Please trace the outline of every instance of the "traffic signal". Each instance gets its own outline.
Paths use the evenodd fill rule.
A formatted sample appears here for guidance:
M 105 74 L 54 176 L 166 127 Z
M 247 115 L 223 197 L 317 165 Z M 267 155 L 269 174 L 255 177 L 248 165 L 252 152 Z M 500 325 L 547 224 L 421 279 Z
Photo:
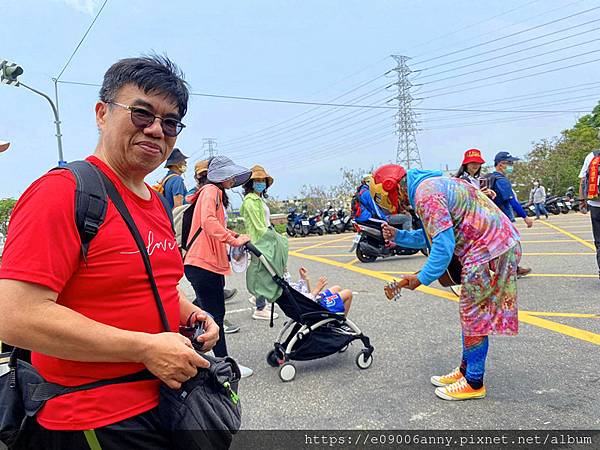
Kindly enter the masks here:
M 17 79 L 24 71 L 22 67 L 14 63 L 4 60 L 0 60 L 0 82 L 5 84 L 17 86 L 20 84 Z

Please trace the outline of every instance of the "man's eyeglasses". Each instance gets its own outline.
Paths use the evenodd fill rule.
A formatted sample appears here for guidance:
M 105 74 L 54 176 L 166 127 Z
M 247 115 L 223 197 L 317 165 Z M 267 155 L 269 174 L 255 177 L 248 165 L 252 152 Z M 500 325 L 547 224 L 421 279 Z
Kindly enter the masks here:
M 169 137 L 176 137 L 185 127 L 185 125 L 179 121 L 173 118 L 165 118 L 158 116 L 143 108 L 139 107 L 126 105 L 111 101 L 105 103 L 114 104 L 130 111 L 133 125 L 138 129 L 143 130 L 151 126 L 157 118 L 161 120 L 161 127 L 164 134 Z

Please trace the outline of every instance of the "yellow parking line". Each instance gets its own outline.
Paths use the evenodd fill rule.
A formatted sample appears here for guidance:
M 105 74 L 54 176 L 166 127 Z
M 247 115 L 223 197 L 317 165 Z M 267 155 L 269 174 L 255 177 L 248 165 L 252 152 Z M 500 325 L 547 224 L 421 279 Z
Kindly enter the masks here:
M 575 313 L 571 313 L 549 312 L 545 312 L 525 311 L 529 315 L 537 316 L 560 317 L 585 318 L 600 318 L 600 314 Z
M 521 235 L 524 236 L 524 235 L 528 236 L 537 235 L 559 235 L 559 233 L 557 232 L 527 232 L 527 230 L 519 230 Z
M 546 277 L 567 278 L 598 278 L 598 275 L 594 274 L 551 274 L 535 273 L 531 273 L 526 276 L 527 278 L 532 277 Z M 383 271 L 380 273 L 391 274 L 407 274 L 414 273 L 416 272 L 390 271 Z
M 297 252 L 304 251 L 309 249 L 321 247 L 321 246 L 326 245 L 330 243 L 342 241 L 343 240 L 348 238 L 341 238 L 334 240 L 330 241 L 326 241 L 321 243 L 308 246 L 300 248 L 301 249 L 296 249 Z M 347 256 L 349 255 L 345 255 L 343 256 Z
M 594 255 L 597 253 L 593 252 L 548 252 L 550 253 L 542 252 L 534 252 L 532 253 L 523 253 L 524 256 L 571 256 L 590 255 Z
M 520 311 L 518 319 L 522 322 L 562 334 L 600 346 L 600 334 L 593 333 L 588 331 L 565 325 L 531 315 L 526 312 Z M 323 257 L 314 255 L 308 255 L 296 252 L 289 252 L 290 256 L 294 256 L 345 269 L 350 271 L 382 280 L 388 282 L 395 280 L 391 275 L 359 267 L 353 266 L 333 260 L 329 260 Z M 438 289 L 425 286 L 420 286 L 417 290 L 438 297 L 447 299 L 457 303 L 459 301 L 454 294 Z
M 557 239 L 553 240 L 522 240 L 519 242 L 524 243 L 559 243 L 576 242 L 575 240 L 571 239 Z
M 577 241 L 583 245 L 593 250 L 596 250 L 595 246 L 581 238 L 572 233 L 557 226 L 546 222 L 542 222 L 542 224 L 555 230 Z
M 355 264 L 360 261 L 356 258 L 355 258 L 350 262 L 345 265 L 347 266 L 351 266 Z

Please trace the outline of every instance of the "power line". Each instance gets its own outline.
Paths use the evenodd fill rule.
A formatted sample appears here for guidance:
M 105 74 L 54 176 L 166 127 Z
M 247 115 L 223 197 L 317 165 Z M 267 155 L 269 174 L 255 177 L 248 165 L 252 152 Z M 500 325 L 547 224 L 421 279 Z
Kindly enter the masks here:
M 268 145 L 273 146 L 273 141 L 277 142 L 279 140 L 283 139 L 288 140 L 296 136 L 306 137 L 306 136 L 315 133 L 307 133 L 307 131 L 314 130 L 319 131 L 330 128 L 338 123 L 347 121 L 348 118 L 353 117 L 357 117 L 373 111 L 367 110 L 362 110 L 360 111 L 352 111 L 333 120 L 329 120 L 307 128 L 302 125 L 298 125 L 285 130 L 280 131 L 278 134 L 247 145 L 237 145 L 233 147 L 229 147 L 229 150 L 233 150 L 234 152 L 246 151 L 257 146 L 264 145 L 260 143 L 265 141 Z M 386 112 L 387 111 L 380 111 L 375 114 L 376 116 Z M 306 124 L 319 120 L 316 118 Z M 300 131 L 289 133 L 296 129 Z
M 313 111 L 318 110 L 321 106 L 317 106 L 292 117 L 254 132 L 240 137 L 229 140 L 224 142 L 225 145 L 230 144 L 236 142 L 240 140 L 244 140 L 250 137 L 262 134 L 263 132 L 277 127 L 283 124 L 288 123 Z M 335 101 L 346 96 L 351 93 L 387 75 L 384 73 L 359 85 L 348 91 L 332 99 L 331 101 Z
M 496 15 L 484 20 L 461 28 L 456 30 L 437 37 L 426 42 L 417 45 L 412 49 L 418 48 L 447 37 L 465 30 L 470 29 L 474 27 L 490 21 L 503 16 L 534 3 L 541 1 L 539 0 L 534 0 L 520 6 Z M 418 55 L 417 58 L 422 55 Z
M 516 112 L 529 113 L 531 112 L 523 108 L 541 106 L 572 104 L 581 100 L 596 100 L 600 99 L 600 94 L 590 95 L 592 94 L 587 94 L 587 95 L 565 99 L 551 101 L 518 106 L 516 106 L 517 109 L 511 111 Z M 455 120 L 461 118 L 466 118 L 473 117 L 473 114 L 477 114 L 478 118 L 482 113 L 471 113 L 462 115 L 437 116 L 432 118 L 426 117 L 423 121 L 427 123 L 451 120 Z M 579 111 L 564 111 L 547 111 L 547 113 L 557 114 L 570 113 L 585 113 L 585 110 Z M 499 114 L 498 112 L 486 112 L 482 114 L 491 115 Z M 546 113 L 539 116 L 543 117 Z
M 583 62 L 539 72 L 509 79 L 481 85 L 459 90 L 447 92 L 442 93 L 430 96 L 423 97 L 422 99 L 426 99 L 458 93 L 481 88 L 505 83 L 517 80 L 531 77 L 554 72 L 584 65 L 599 61 L 600 59 L 596 59 L 592 60 L 586 61 Z M 531 69 L 532 67 L 522 69 L 518 71 Z M 505 74 L 497 75 L 500 76 L 505 75 L 509 73 L 514 73 L 514 71 Z M 477 81 L 482 81 L 480 80 L 475 80 L 470 82 L 471 83 Z M 572 59 L 570 58 L 563 58 L 566 59 Z M 437 90 L 441 90 L 443 89 L 435 89 Z M 466 83 L 461 83 L 462 85 Z M 449 87 L 444 88 L 448 89 Z
M 334 110 L 325 111 L 314 116 L 311 116 L 295 124 L 283 128 L 271 133 L 262 133 L 258 136 L 244 140 L 238 140 L 231 146 L 228 148 L 239 148 L 243 146 L 248 146 L 249 142 L 252 147 L 258 143 L 272 140 L 278 136 L 287 134 L 288 132 L 305 126 L 326 117 L 337 114 L 339 108 L 334 108 Z M 354 97 L 348 101 L 355 103 L 375 95 L 383 90 L 383 85 L 382 87 L 378 87 L 360 96 Z M 360 112 L 352 111 L 342 116 L 345 117 L 360 114 Z M 378 101 L 370 103 L 370 105 L 375 105 L 382 102 L 379 99 Z
M 576 0 L 570 3 L 561 5 L 562 6 L 537 14 L 533 15 L 518 21 L 510 24 L 511 25 L 502 26 L 493 30 L 486 30 L 486 32 L 474 36 L 470 36 L 468 39 L 464 39 L 455 43 L 455 45 L 464 42 L 472 42 L 477 39 L 482 37 L 486 38 L 495 33 L 497 33 L 524 23 L 529 23 L 533 20 L 550 14 L 563 9 L 570 8 L 574 5 L 583 1 L 584 0 Z M 417 55 L 415 57 L 416 59 L 433 52 L 426 52 L 428 53 Z
M 584 34 L 600 30 L 600 26 L 595 28 L 561 38 L 539 44 L 493 57 L 476 62 L 464 65 L 434 73 L 425 75 L 419 78 L 425 78 L 446 73 L 480 64 L 487 62 L 496 60 L 519 53 L 522 53 L 533 49 L 551 44 Z M 485 54 L 493 53 L 504 48 L 510 47 L 541 38 L 547 36 L 545 35 L 531 39 L 493 50 L 476 55 L 474 56 L 479 56 Z M 531 58 L 562 50 L 560 49 L 549 52 L 536 55 L 529 57 Z M 469 74 L 484 70 L 488 70 L 489 68 L 467 72 Z M 593 41 L 588 41 L 575 45 L 584 45 L 584 44 Z M 600 18 L 589 22 L 599 22 Z M 429 84 L 440 80 L 432 81 L 426 83 Z M 517 61 L 508 62 L 513 63 L 518 62 L 518 59 Z M 552 34 L 557 34 L 555 33 L 549 33 L 548 35 Z M 470 59 L 471 57 L 461 59 Z M 462 76 L 463 75 L 458 75 L 454 77 Z M 574 28 L 573 26 L 568 29 Z
M 280 103 L 301 104 L 316 104 L 311 102 L 277 99 L 237 96 L 197 93 L 189 93 L 193 96 L 208 96 L 220 98 L 243 100 Z M 353 104 L 324 103 L 316 103 L 323 106 L 371 109 L 398 110 L 395 106 Z M 413 108 L 422 111 L 452 111 L 463 112 L 467 111 L 476 112 L 518 112 L 520 111 L 502 110 L 461 109 L 455 108 Z M 494 83 L 492 84 L 497 84 L 546 73 L 573 67 L 599 61 L 600 59 L 597 59 L 538 73 Z M 68 81 L 60 81 L 59 83 L 76 85 L 91 86 L 98 87 L 102 85 L 96 84 Z M 576 57 L 599 51 L 595 50 L 570 57 L 542 64 L 543 65 Z M 582 112 L 580 111 L 541 111 L 529 111 L 532 113 L 565 112 Z M 430 96 L 417 99 L 420 100 L 446 95 L 446 93 Z M 518 70 L 520 71 L 530 69 L 534 67 L 539 67 L 540 65 Z M 450 87 L 436 89 L 436 91 L 450 88 L 456 86 L 448 86 Z M 509 74 L 514 72 L 508 72 L 497 76 Z M 484 87 L 485 86 L 479 86 L 475 88 Z M 463 91 L 454 91 L 458 93 Z M 474 80 L 473 82 L 482 80 Z
M 582 11 L 557 19 L 547 22 L 543 24 L 532 27 L 507 35 L 478 44 L 474 45 L 458 50 L 451 52 L 432 58 L 418 62 L 421 64 L 439 59 L 456 54 L 492 43 L 496 42 L 540 28 L 555 23 L 566 20 L 570 18 L 578 16 L 595 10 L 600 9 L 600 6 L 592 8 Z
M 552 94 L 549 96 L 559 95 L 563 95 L 569 92 L 587 91 L 590 86 L 595 86 L 600 85 L 600 81 L 592 82 L 579 84 L 557 89 L 538 91 L 528 94 L 523 94 L 510 97 L 503 97 L 499 99 L 488 100 L 490 101 L 468 103 L 449 107 L 452 108 L 460 108 L 465 107 L 486 105 L 495 104 L 510 103 L 516 99 L 531 99 L 543 97 L 548 97 L 548 94 Z M 432 114 L 436 114 L 435 110 Z M 586 86 L 586 88 L 582 87 Z M 580 88 L 582 89 L 575 89 Z
M 108 1 L 109 0 L 105 0 L 102 6 L 91 23 L 83 36 L 73 52 L 65 65 L 60 72 L 56 79 L 58 81 L 68 66 L 80 47 L 98 18 Z
M 481 125 L 492 124 L 506 123 L 523 120 L 527 120 L 540 119 L 540 118 L 557 116 L 559 114 L 553 113 L 546 114 L 548 115 L 534 116 L 528 115 L 524 116 L 507 118 L 501 119 L 490 119 L 482 121 L 470 122 L 454 124 L 446 125 L 438 127 L 425 128 L 423 131 L 427 131 L 436 130 L 457 128 L 475 126 Z

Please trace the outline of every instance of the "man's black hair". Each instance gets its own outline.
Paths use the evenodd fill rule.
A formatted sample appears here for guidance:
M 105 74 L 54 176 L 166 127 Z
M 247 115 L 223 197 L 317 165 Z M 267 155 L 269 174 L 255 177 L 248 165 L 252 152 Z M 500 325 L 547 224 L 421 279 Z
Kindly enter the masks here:
M 189 96 L 188 85 L 183 78 L 183 72 L 171 61 L 166 56 L 154 55 L 135 58 L 128 58 L 120 60 L 111 66 L 105 74 L 100 93 L 100 100 L 104 102 L 115 101 L 118 91 L 125 85 L 132 84 L 141 89 L 147 94 L 162 94 L 177 104 L 180 119 L 186 115 Z

